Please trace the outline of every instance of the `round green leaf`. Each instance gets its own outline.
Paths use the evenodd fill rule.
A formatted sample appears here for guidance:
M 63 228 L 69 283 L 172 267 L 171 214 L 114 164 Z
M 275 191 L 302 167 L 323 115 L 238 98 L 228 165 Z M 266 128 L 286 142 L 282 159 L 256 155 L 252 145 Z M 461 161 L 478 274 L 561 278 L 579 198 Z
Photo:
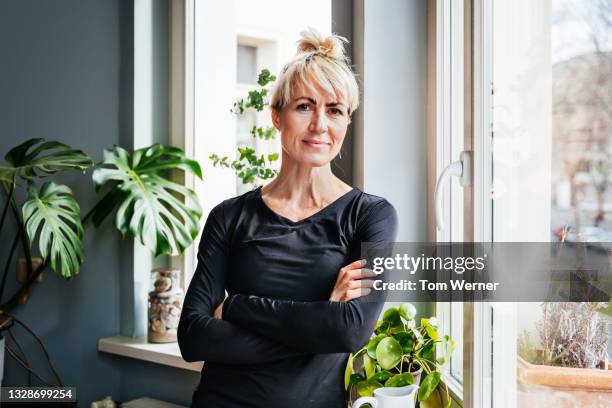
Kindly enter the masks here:
M 383 317 L 383 322 L 388 324 L 389 327 L 394 327 L 403 325 L 398 308 L 392 307 L 391 307 L 384 312 Z
M 381 340 L 388 336 L 384 335 L 386 334 L 380 334 L 370 339 L 366 347 L 367 353 L 371 358 L 375 359 L 376 357 L 376 348 Z
M 393 335 L 393 337 L 399 342 L 402 347 L 402 350 L 403 354 L 407 354 L 411 353 L 413 346 L 413 337 L 412 333 L 406 332 L 400 332 Z
M 383 370 L 374 374 L 371 379 L 381 383 L 383 383 L 389 379 L 392 376 L 390 372 L 385 370 Z
M 422 346 L 417 354 L 421 357 L 425 359 L 430 360 L 432 359 L 434 355 L 434 351 L 435 347 L 433 342 L 429 341 L 426 345 Z
M 378 382 L 371 379 L 363 381 L 357 383 L 357 390 L 360 396 L 372 396 L 375 389 L 383 387 L 382 386 L 382 384 Z
M 436 388 L 440 382 L 441 374 L 437 371 L 433 371 L 428 374 L 421 382 L 418 393 L 418 397 L 419 401 L 423 401 L 427 399 Z
M 402 348 L 398 341 L 391 337 L 386 337 L 379 342 L 376 349 L 376 358 L 379 364 L 382 368 L 386 370 L 390 369 L 394 367 L 400 362 L 402 355 Z
M 413 384 L 414 383 L 414 379 L 412 374 L 408 372 L 399 374 L 393 376 L 385 382 L 385 387 L 400 387 Z
M 401 316 L 402 317 L 408 321 L 412 320 L 415 318 L 416 314 L 416 309 L 412 304 L 408 303 L 402 303 L 399 308 L 399 312 Z

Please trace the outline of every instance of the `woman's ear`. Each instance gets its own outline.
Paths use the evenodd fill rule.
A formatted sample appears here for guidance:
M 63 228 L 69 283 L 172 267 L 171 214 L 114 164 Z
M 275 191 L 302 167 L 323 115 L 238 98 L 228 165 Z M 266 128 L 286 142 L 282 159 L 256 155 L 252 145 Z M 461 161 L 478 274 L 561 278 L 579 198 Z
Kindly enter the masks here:
M 280 127 L 280 111 L 276 108 L 272 108 L 271 111 L 271 116 L 272 122 L 275 128 L 279 131 L 281 130 Z

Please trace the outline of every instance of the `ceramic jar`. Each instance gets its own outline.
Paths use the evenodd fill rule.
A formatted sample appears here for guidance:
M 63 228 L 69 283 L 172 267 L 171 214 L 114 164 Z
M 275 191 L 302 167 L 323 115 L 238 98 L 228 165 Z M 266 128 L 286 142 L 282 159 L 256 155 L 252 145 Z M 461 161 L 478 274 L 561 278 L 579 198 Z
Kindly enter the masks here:
M 179 270 L 166 268 L 157 268 L 152 271 L 152 286 L 153 290 L 149 292 L 148 313 L 148 341 L 154 343 L 168 343 L 177 341 L 177 330 L 183 302 L 183 291 L 180 287 L 179 278 Z

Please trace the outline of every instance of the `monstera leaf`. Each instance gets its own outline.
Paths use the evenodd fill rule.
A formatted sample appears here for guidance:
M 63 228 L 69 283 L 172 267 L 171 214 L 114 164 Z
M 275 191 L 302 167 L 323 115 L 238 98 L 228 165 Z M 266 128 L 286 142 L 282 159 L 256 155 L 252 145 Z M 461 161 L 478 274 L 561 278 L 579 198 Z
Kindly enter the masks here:
M 53 182 L 47 182 L 42 187 L 39 193 L 33 183 L 29 183 L 27 191 L 27 199 L 22 208 L 24 224 L 30 246 L 39 231 L 39 248 L 42 258 L 48 261 L 49 257 L 52 270 L 68 280 L 78 273 L 80 265 L 83 259 L 83 247 L 82 243 L 83 229 L 80 218 L 80 209 L 72 193 L 71 189 L 64 185 L 59 185 Z
M 28 140 L 12 149 L 5 155 L 5 159 L 11 166 L 0 166 L 0 180 L 7 182 L 14 182 L 16 177 L 19 177 L 26 180 L 31 180 L 38 177 L 43 177 L 61 170 L 78 170 L 83 172 L 93 164 L 92 160 L 81 150 L 74 149 L 67 145 L 54 141 L 46 141 L 40 138 L 36 138 Z
M 167 170 L 178 169 L 191 172 L 200 178 L 202 177 L 200 166 L 196 161 L 188 159 L 181 149 L 157 144 L 150 147 L 136 150 L 131 154 L 117 145 L 111 150 L 105 150 L 103 161 L 94 171 L 92 175 L 96 190 L 109 189 L 93 213 L 93 221 L 98 225 L 115 210 L 115 225 L 124 235 L 129 234 L 136 237 L 157 256 L 163 254 L 175 255 L 181 253 L 192 243 L 198 232 L 198 222 L 202 212 L 197 197 L 192 190 L 169 180 L 164 174 Z

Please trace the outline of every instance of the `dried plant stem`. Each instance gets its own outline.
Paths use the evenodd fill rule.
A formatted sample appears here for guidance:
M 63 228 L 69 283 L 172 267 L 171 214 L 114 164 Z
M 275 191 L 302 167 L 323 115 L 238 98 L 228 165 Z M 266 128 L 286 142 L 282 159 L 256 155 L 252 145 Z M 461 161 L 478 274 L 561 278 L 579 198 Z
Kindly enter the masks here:
M 41 347 L 46 358 L 47 362 L 57 381 L 60 387 L 64 386 L 62 381 L 60 377 L 52 363 L 49 355 L 47 350 L 42 341 L 27 325 L 9 313 L 0 311 L 0 314 L 4 314 L 24 328 L 28 333 L 34 337 Z
M 27 362 L 24 362 L 11 347 L 7 344 L 5 344 L 5 346 L 6 350 L 13 359 L 30 373 L 33 375 L 46 386 L 51 386 L 51 384 L 43 378 L 36 373 Z

